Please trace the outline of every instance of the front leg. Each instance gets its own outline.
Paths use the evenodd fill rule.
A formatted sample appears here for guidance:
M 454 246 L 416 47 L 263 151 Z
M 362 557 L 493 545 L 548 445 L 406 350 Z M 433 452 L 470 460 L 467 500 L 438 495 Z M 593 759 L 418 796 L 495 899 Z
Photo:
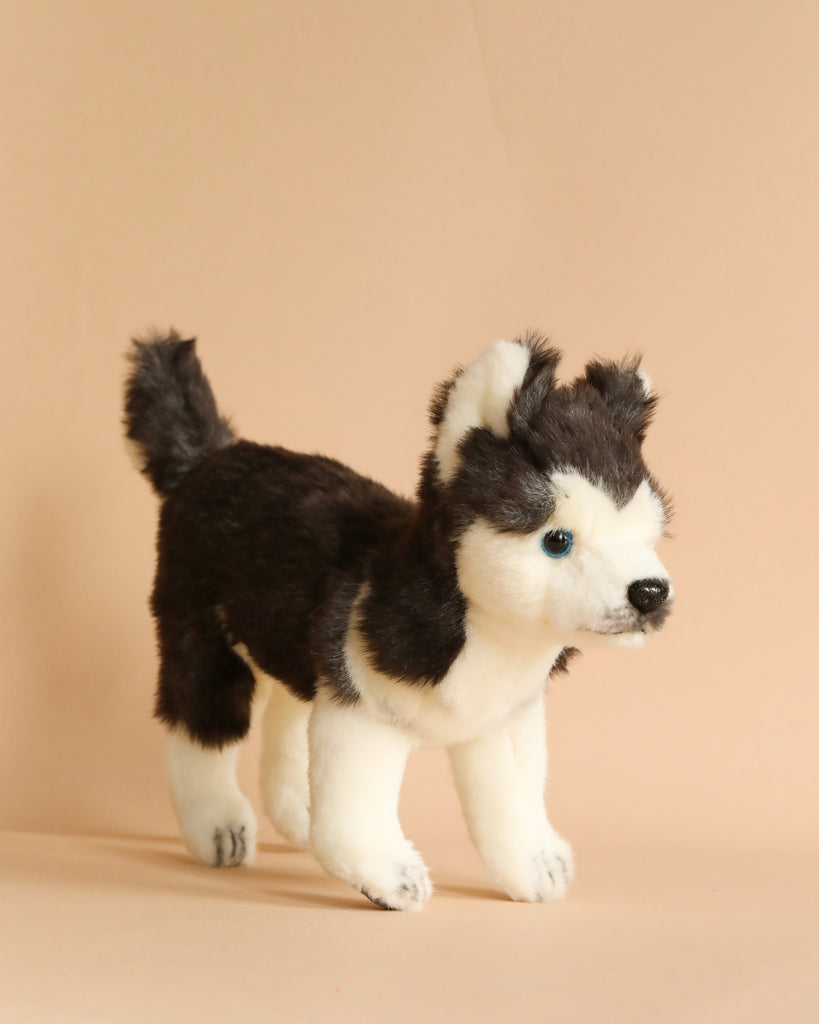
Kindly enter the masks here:
M 547 819 L 544 803 L 546 768 L 545 722 L 542 699 L 538 696 L 489 733 L 448 749 L 457 788 L 470 834 L 492 878 L 512 899 L 531 902 L 559 899 L 567 893 L 572 875 L 572 857 L 570 845 L 557 834 Z
M 311 823 L 310 840 L 314 854 L 328 872 L 351 885 L 384 909 L 420 909 L 432 893 L 428 872 L 418 853 L 404 836 L 397 817 L 398 796 L 411 743 L 405 731 L 373 717 L 359 705 L 340 705 L 320 690 L 314 703 L 309 726 Z

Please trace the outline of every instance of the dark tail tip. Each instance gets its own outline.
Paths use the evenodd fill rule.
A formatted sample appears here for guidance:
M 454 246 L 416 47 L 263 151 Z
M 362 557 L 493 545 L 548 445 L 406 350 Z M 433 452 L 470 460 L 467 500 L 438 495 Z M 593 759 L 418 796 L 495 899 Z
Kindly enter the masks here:
M 234 441 L 235 435 L 228 421 L 219 414 L 211 388 L 196 354 L 195 338 L 184 339 L 174 330 L 162 334 L 154 331 L 142 338 L 135 338 L 127 355 L 129 370 L 125 385 L 124 422 L 126 440 L 137 468 L 148 478 L 157 493 L 165 497 L 187 474 L 214 452 Z

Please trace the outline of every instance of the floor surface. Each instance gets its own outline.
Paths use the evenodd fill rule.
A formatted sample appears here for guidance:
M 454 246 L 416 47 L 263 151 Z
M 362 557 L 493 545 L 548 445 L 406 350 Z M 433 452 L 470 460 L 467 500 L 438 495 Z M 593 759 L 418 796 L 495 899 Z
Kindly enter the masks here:
M 519 905 L 502 898 L 485 883 L 476 858 L 456 849 L 425 850 L 438 890 L 422 913 L 382 912 L 323 873 L 307 853 L 264 843 L 253 867 L 217 870 L 195 866 L 177 839 L 78 837 L 1 833 L 0 837 L 0 1019 L 4 1022 L 168 1022 L 244 1020 L 251 1013 L 266 1021 L 461 1021 L 650 1022 L 816 1022 L 819 1018 L 819 881 L 813 856 L 701 851 L 575 848 L 579 876 L 568 899 L 551 905 Z

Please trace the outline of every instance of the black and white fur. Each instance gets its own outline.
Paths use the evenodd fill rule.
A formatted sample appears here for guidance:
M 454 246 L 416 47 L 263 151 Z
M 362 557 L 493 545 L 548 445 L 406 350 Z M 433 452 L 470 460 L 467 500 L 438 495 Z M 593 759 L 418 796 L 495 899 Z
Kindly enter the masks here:
M 408 753 L 430 743 L 446 747 L 471 835 L 494 881 L 515 900 L 540 901 L 563 897 L 572 877 L 571 847 L 553 830 L 544 808 L 546 749 L 542 696 L 547 678 L 577 649 L 603 641 L 634 647 L 661 626 L 672 604 L 670 581 L 654 550 L 668 517 L 667 501 L 642 462 L 641 445 L 656 399 L 638 361 L 589 363 L 583 376 L 565 386 L 555 381 L 559 353 L 536 336 L 496 343 L 437 389 L 430 408 L 434 432 L 413 503 L 331 459 L 240 441 L 217 408 L 191 341 L 174 334 L 134 342 L 125 400 L 125 431 L 137 463 L 162 499 L 153 602 L 160 657 L 156 714 L 168 728 L 169 771 L 174 804 L 190 853 L 206 864 L 225 867 L 252 860 L 257 820 L 235 777 L 238 751 L 249 730 L 254 706 L 263 708 L 262 788 L 265 807 L 278 831 L 295 844 L 309 845 L 324 868 L 385 908 L 420 909 L 432 892 L 426 866 L 399 826 L 396 804 Z M 541 546 L 545 533 L 571 530 L 574 545 L 564 557 L 550 557 Z

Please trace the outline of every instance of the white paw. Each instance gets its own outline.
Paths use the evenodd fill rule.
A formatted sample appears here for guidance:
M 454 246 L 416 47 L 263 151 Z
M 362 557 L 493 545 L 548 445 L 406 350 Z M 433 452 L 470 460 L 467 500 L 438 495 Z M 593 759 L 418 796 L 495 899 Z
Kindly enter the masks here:
M 279 834 L 291 844 L 301 848 L 309 847 L 310 821 L 310 811 L 308 803 L 297 794 L 291 791 L 265 795 L 265 810 Z
M 391 910 L 420 910 L 432 894 L 432 886 L 426 866 L 420 856 L 408 842 L 403 848 L 397 851 L 380 854 L 367 850 L 332 851 L 325 855 L 315 851 L 317 857 L 327 871 L 352 886 L 381 908 Z
M 427 869 L 419 857 L 417 863 L 405 863 L 391 862 L 383 864 L 369 871 L 363 884 L 357 887 L 365 896 L 382 909 L 393 910 L 420 910 L 432 895 L 432 886 Z
M 543 902 L 561 899 L 567 894 L 573 875 L 573 859 L 570 845 L 561 837 L 555 834 L 546 838 L 538 848 L 523 853 L 516 851 L 505 864 L 497 865 L 492 873 L 498 883 L 513 900 L 528 902 Z
M 220 805 L 209 804 L 184 810 L 180 809 L 179 816 L 183 837 L 190 852 L 199 862 L 212 867 L 229 867 L 250 863 L 255 855 L 257 824 L 250 803 L 243 797 L 237 797 Z

